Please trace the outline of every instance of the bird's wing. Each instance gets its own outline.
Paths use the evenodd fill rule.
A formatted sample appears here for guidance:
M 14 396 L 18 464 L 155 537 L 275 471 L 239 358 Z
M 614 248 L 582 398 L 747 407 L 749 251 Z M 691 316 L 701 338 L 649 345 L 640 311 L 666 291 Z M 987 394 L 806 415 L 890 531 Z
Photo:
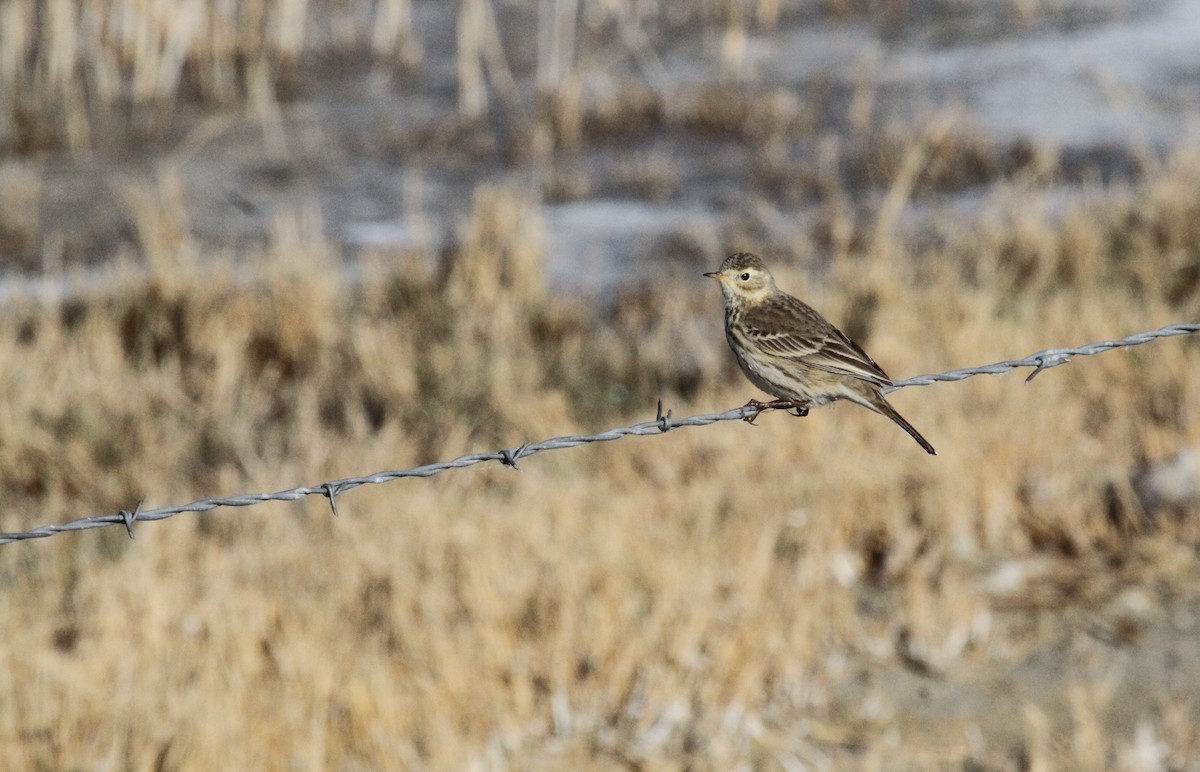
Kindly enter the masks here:
M 891 386 L 891 380 L 885 371 L 854 342 L 838 330 L 834 329 L 834 335 L 829 337 L 820 351 L 805 360 L 813 366 L 826 371 L 839 374 L 847 374 L 881 386 Z
M 744 327 L 749 338 L 762 352 L 771 355 L 800 361 L 819 370 L 839 375 L 846 375 L 882 386 L 891 385 L 890 377 L 854 342 L 808 306 L 796 301 L 796 306 L 789 309 L 789 315 L 799 323 L 779 324 L 777 320 L 750 314 L 744 320 Z

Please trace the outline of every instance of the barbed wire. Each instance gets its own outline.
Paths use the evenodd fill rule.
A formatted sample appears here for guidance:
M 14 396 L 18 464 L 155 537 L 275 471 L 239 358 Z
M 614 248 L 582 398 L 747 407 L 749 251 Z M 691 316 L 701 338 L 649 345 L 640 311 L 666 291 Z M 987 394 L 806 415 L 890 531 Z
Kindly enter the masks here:
M 52 536 L 60 533 L 123 525 L 132 539 L 134 523 L 163 520 L 187 512 L 203 512 L 222 507 L 244 507 L 270 501 L 294 501 L 308 496 L 317 495 L 328 497 L 333 515 L 337 517 L 337 495 L 361 486 L 384 483 L 403 478 L 427 478 L 445 471 L 495 461 L 519 470 L 518 461 L 546 451 L 563 449 L 591 443 L 612 441 L 631 436 L 650 436 L 689 426 L 707 426 L 721 421 L 744 420 L 757 414 L 758 408 L 747 405 L 716 413 L 674 418 L 670 409 L 665 414 L 659 401 L 656 419 L 592 434 L 561 436 L 496 451 L 463 455 L 452 460 L 399 470 L 385 471 L 268 493 L 254 493 L 199 500 L 187 504 L 144 510 L 140 501 L 133 510 L 122 510 L 114 514 L 97 515 L 39 527 L 24 532 L 0 533 L 0 545 Z M 979 375 L 996 375 L 1027 367 L 1035 368 L 1026 379 L 1027 383 L 1044 370 L 1067 363 L 1077 356 L 1090 356 L 1114 349 L 1139 345 L 1159 338 L 1200 333 L 1200 324 L 1175 324 L 1122 338 L 1085 344 L 1077 347 L 1044 349 L 1024 358 L 914 377 L 894 382 L 887 392 L 907 387 L 962 380 Z
M 1200 323 L 1183 323 L 1170 325 L 1153 330 L 1134 334 L 1124 338 L 1090 343 L 1072 348 L 1053 348 L 1036 352 L 1022 359 L 1002 361 L 987 365 L 948 371 L 942 373 L 917 376 L 894 382 L 891 387 L 884 389 L 885 393 L 909 386 L 922 386 L 942 382 L 958 381 L 978 375 L 994 375 L 1025 367 L 1036 368 L 1025 379 L 1026 384 L 1046 369 L 1067 363 L 1075 356 L 1091 356 L 1114 349 L 1139 345 L 1161 338 L 1191 334 L 1200 332 Z

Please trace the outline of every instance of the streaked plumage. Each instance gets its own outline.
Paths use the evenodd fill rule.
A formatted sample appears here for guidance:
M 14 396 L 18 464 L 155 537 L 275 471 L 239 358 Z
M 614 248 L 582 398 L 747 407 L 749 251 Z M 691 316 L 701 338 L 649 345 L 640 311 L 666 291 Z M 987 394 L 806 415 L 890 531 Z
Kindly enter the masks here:
M 718 271 L 704 274 L 720 282 L 725 304 L 725 327 L 727 340 L 746 376 L 753 384 L 776 397 L 779 403 L 748 403 L 760 407 L 783 407 L 790 402 L 802 415 L 808 408 L 845 398 L 890 418 L 908 433 L 931 455 L 937 452 L 885 399 L 880 389 L 892 385 L 889 376 L 860 347 L 808 305 L 779 289 L 762 260 L 751 253 L 737 253 L 727 258 Z

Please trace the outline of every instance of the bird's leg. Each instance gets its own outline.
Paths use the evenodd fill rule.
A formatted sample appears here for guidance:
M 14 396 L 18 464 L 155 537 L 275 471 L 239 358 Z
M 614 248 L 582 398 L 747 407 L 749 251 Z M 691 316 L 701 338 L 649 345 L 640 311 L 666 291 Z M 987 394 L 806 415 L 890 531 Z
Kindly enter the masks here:
M 762 405 L 763 410 L 769 409 L 782 410 L 797 417 L 803 417 L 808 414 L 809 410 L 806 402 L 784 399 L 777 399 Z
M 809 409 L 806 403 L 787 400 L 776 400 L 780 404 L 771 403 L 771 407 L 776 407 L 783 410 L 796 417 L 804 417 L 808 415 Z
M 778 399 L 767 402 L 752 399 L 743 407 L 752 407 L 756 412 L 742 419 L 747 422 L 753 424 L 759 415 L 766 410 L 782 410 L 797 417 L 805 417 L 809 411 L 806 403 L 802 403 L 792 400 Z

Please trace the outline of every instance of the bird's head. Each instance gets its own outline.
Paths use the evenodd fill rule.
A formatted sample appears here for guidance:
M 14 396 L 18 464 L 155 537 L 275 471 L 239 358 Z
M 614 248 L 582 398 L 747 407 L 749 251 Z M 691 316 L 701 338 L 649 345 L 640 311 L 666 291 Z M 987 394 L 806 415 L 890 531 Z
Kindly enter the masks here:
M 775 290 L 774 279 L 761 259 L 755 255 L 748 253 L 735 253 L 727 258 L 717 271 L 703 274 L 720 282 L 723 295 L 728 302 L 755 304 L 769 297 Z

